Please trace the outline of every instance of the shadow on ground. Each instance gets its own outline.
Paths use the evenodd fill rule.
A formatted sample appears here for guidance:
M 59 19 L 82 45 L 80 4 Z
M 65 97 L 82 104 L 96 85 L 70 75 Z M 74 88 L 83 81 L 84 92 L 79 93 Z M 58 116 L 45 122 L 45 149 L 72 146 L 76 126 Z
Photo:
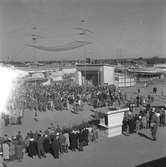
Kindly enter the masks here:
M 138 131 L 138 135 L 147 139 L 152 140 L 154 140 L 152 138 L 143 133 L 139 132 Z
M 144 163 L 134 167 L 165 167 L 166 165 L 166 157 L 165 157 L 163 158 L 162 158 L 155 160 L 147 162 Z

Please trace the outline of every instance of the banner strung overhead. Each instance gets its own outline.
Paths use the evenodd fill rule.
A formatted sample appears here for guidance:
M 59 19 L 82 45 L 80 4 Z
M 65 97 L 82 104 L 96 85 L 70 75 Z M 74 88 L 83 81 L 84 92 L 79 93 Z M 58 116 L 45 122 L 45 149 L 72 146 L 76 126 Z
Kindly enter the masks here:
M 85 41 L 74 41 L 63 45 L 52 47 L 39 45 L 35 45 L 27 44 L 27 46 L 35 48 L 46 51 L 53 51 L 55 52 L 58 51 L 56 52 L 61 51 L 66 51 L 75 49 L 81 47 L 91 44 L 91 42 Z

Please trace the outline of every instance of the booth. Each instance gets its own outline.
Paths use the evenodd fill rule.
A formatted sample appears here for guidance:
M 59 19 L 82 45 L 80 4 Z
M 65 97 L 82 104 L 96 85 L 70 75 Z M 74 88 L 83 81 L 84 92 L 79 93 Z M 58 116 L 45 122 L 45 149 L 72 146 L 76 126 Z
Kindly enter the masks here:
M 102 108 L 97 111 L 100 115 L 103 115 L 100 118 L 99 122 L 99 126 L 103 128 L 104 130 L 104 135 L 106 135 L 108 137 L 113 137 L 119 135 L 123 134 L 122 133 L 122 124 L 124 116 L 124 113 L 129 111 L 129 108 Z

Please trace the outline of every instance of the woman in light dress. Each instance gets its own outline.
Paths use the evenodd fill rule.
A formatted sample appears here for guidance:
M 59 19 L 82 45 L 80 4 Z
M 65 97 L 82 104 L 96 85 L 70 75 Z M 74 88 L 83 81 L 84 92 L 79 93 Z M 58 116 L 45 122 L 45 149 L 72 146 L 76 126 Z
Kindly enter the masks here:
M 6 142 L 2 144 L 3 150 L 3 156 L 4 160 L 9 160 L 9 144 Z

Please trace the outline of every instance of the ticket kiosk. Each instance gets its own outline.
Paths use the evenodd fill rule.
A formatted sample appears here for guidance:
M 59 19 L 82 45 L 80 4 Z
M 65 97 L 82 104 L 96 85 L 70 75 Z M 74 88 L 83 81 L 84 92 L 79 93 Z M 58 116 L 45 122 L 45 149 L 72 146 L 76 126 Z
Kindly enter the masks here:
M 104 129 L 104 134 L 108 137 L 113 137 L 119 135 L 123 134 L 122 133 L 122 124 L 124 116 L 124 113 L 129 111 L 129 108 L 103 108 L 98 110 L 98 113 L 102 114 L 102 117 L 100 118 L 99 125 L 100 126 Z

